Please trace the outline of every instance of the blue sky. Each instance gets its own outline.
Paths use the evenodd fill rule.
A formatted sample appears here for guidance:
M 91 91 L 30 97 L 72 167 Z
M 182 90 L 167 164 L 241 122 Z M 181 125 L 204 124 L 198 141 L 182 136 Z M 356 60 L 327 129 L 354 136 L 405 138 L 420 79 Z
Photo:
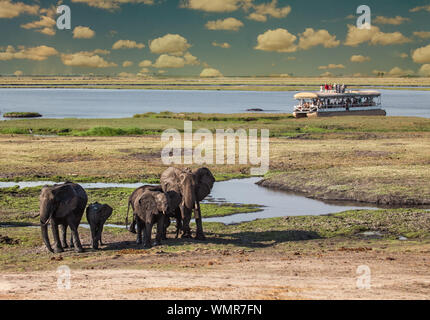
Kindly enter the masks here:
M 374 0 L 365 2 L 372 9 L 372 30 L 366 31 L 353 29 L 357 18 L 356 9 L 364 1 L 350 1 L 218 0 L 79 0 L 61 1 L 70 7 L 72 14 L 72 30 L 58 30 L 54 24 L 58 16 L 55 12 L 57 1 L 22 1 L 2 0 L 0 4 L 0 74 L 66 74 L 149 75 L 192 76 L 206 75 L 243 76 L 266 76 L 276 74 L 288 74 L 296 76 L 317 76 L 323 74 L 346 75 L 371 75 L 381 71 L 394 76 L 410 74 L 430 76 L 430 1 Z M 127 40 L 120 49 L 113 49 L 113 45 L 120 40 Z

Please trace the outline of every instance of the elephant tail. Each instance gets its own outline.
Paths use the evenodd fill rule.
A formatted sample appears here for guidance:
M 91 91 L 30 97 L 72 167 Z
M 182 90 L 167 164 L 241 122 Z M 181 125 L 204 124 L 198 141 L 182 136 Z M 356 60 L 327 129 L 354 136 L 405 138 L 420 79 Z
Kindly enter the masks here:
M 128 206 L 126 220 L 126 230 L 129 230 L 128 223 L 129 225 L 129 219 L 128 221 L 129 217 L 129 210 L 131 205 L 131 201 L 128 201 Z

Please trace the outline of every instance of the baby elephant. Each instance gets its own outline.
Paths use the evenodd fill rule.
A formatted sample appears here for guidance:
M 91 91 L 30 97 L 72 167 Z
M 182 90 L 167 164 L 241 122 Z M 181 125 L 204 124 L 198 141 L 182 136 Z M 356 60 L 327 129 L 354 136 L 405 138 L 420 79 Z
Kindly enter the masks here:
M 164 225 L 168 207 L 168 198 L 163 192 L 147 190 L 134 200 L 134 216 L 136 217 L 138 240 L 138 242 L 142 243 L 142 234 L 144 231 L 144 248 L 151 248 L 151 240 L 152 228 L 155 223 L 157 223 L 157 232 L 155 245 L 160 245 L 164 231 Z
M 93 249 L 98 250 L 99 244 L 103 246 L 102 239 L 102 233 L 105 222 L 107 221 L 112 214 L 113 210 L 110 206 L 105 204 L 103 205 L 97 202 L 88 206 L 87 211 L 86 209 L 87 220 L 90 224 L 92 240 L 91 243 Z

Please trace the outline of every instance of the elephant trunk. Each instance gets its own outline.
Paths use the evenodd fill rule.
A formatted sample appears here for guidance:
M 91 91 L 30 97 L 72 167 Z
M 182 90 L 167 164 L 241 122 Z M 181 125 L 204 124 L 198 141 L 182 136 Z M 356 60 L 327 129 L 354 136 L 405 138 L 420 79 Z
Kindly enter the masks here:
M 199 206 L 198 202 L 196 200 L 194 207 L 194 213 L 195 219 L 200 219 L 201 217 Z
M 50 252 L 53 252 L 53 250 L 50 244 L 48 233 L 48 229 L 47 231 L 48 226 L 47 223 L 45 223 L 41 222 L 41 226 L 42 236 L 44 242 L 47 248 Z
M 184 204 L 187 209 L 191 210 L 195 207 L 196 203 L 196 198 L 193 190 L 189 190 L 192 188 L 186 188 L 184 192 Z

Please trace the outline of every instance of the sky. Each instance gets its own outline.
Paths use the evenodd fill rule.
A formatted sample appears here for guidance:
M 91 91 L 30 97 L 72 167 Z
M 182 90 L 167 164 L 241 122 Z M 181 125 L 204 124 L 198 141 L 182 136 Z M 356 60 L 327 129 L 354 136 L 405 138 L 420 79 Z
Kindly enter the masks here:
M 355 1 L 323 0 L 104 0 L 22 1 L 0 0 L 0 75 L 119 75 L 124 77 L 171 76 L 204 77 L 239 76 L 318 76 L 322 75 L 369 76 L 383 73 L 387 76 L 430 76 L 430 1 L 378 0 Z M 68 5 L 71 11 L 71 30 L 61 30 L 57 29 L 57 8 L 61 5 Z M 357 29 L 357 8 L 364 3 L 371 9 L 371 21 L 367 29 Z

